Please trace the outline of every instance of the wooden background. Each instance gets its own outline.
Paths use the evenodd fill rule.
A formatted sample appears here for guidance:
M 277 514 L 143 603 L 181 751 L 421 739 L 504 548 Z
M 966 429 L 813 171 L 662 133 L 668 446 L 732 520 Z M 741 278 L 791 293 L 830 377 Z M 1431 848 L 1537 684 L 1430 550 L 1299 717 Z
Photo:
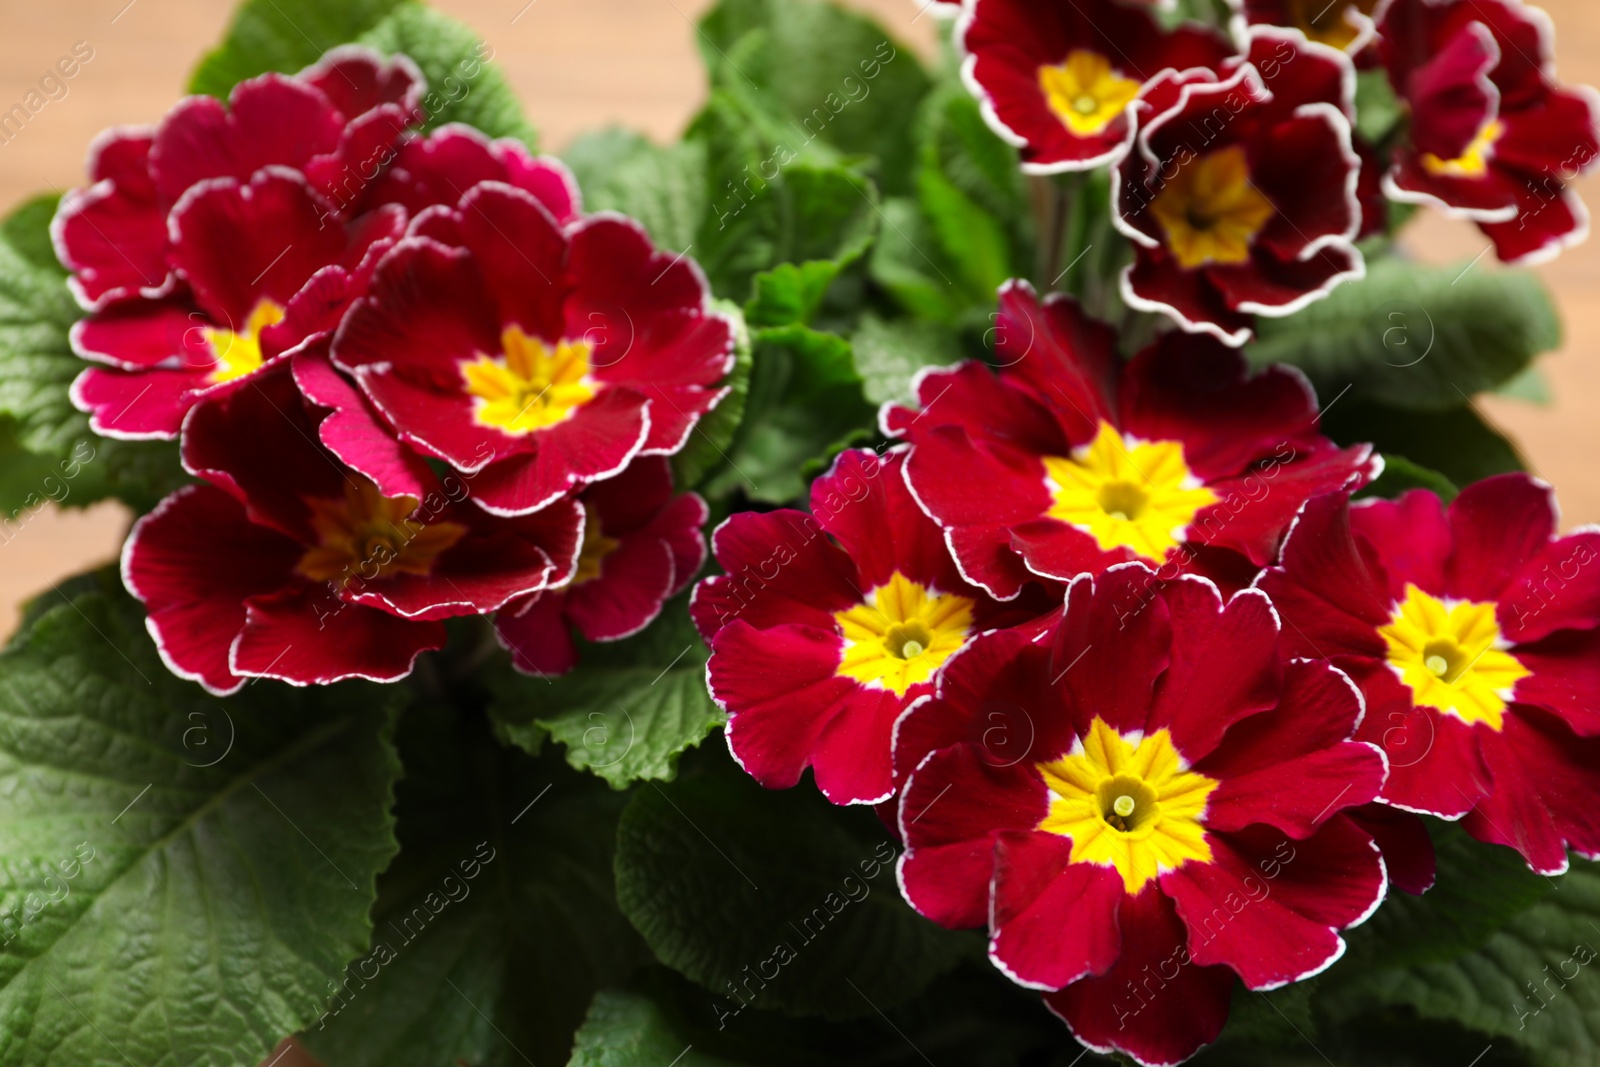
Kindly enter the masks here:
M 82 181 L 84 152 L 91 137 L 105 126 L 156 121 L 178 97 L 199 54 L 220 38 L 233 4 L 224 0 L 0 0 L 0 113 L 22 99 L 54 62 L 84 40 L 94 56 L 68 84 L 66 96 L 47 104 L 13 140 L 0 146 L 0 211 L 51 186 L 61 191 Z M 491 45 L 544 138 L 543 148 L 558 152 L 581 131 L 617 122 L 665 140 L 676 135 L 704 95 L 691 22 L 710 4 L 705 0 L 433 0 L 441 8 L 471 24 Z M 1533 468 L 1559 488 L 1567 526 L 1600 522 L 1600 435 L 1594 426 L 1600 401 L 1600 302 L 1600 241 L 1569 253 L 1540 270 L 1560 299 L 1567 323 L 1567 344 L 1542 364 L 1556 398 L 1549 408 L 1496 398 L 1483 403 L 1488 415 L 1520 442 Z M 105 504 L 83 511 L 41 512 L 0 551 L 0 637 L 14 627 L 16 603 L 70 574 L 115 556 L 129 518 L 119 505 Z M 1567 80 L 1600 83 L 1600 7 L 1591 0 L 1555 0 L 1545 5 L 1557 21 L 1560 71 Z M 1474 229 L 1424 214 L 1409 240 L 1419 256 L 1434 262 L 1465 262 L 1485 247 Z M 853 6 L 874 10 L 896 36 L 923 50 L 932 48 L 934 25 L 915 0 L 854 0 Z M 1490 255 L 1473 269 L 1495 269 Z M 1587 197 L 1600 207 L 1592 180 Z

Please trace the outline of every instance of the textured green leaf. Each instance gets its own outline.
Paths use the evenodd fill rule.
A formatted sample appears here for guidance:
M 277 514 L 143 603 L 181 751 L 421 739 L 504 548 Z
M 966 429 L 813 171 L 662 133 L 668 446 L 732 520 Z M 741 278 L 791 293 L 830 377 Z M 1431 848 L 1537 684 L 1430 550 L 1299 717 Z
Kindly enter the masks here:
M 6 483 L 0 490 L 0 509 L 8 516 L 52 498 L 73 507 L 115 496 L 144 511 L 163 495 L 185 481 L 174 443 L 113 441 L 98 438 L 67 396 L 70 384 L 87 365 L 71 351 L 67 332 L 82 313 L 65 286 L 66 273 L 56 261 L 49 241 L 48 226 L 57 198 L 43 196 L 27 202 L 0 224 L 0 441 L 7 459 Z
M 223 42 L 203 59 L 190 81 L 190 91 L 223 97 L 240 81 L 270 71 L 294 73 L 317 61 L 329 48 L 352 42 L 367 44 L 387 54 L 403 52 L 417 62 L 429 85 L 422 104 L 431 128 L 454 121 L 473 125 L 493 137 L 516 136 L 532 147 L 537 137 L 500 70 L 491 63 L 493 52 L 470 28 L 413 0 L 248 0 L 238 10 Z
M 1323 1012 L 1352 1021 L 1387 1006 L 1403 1006 L 1428 1019 L 1451 1021 L 1521 1045 L 1536 1063 L 1553 1067 L 1600 1062 L 1600 978 L 1595 969 L 1600 956 L 1600 872 L 1594 864 L 1575 859 L 1573 869 L 1544 893 L 1544 898 L 1489 934 L 1478 948 L 1447 960 L 1360 971 L 1359 980 L 1345 981 L 1337 991 L 1325 989 L 1319 1000 Z M 1478 928 L 1493 926 L 1488 915 L 1472 915 L 1470 908 L 1458 913 Z M 1477 879 L 1475 870 L 1466 870 L 1457 881 Z
M 1009 278 L 1025 274 L 1031 265 L 1033 221 L 1015 149 L 1001 141 L 986 125 L 973 98 L 960 84 L 952 84 L 928 99 L 920 137 L 920 162 L 916 187 L 922 211 L 940 250 L 945 273 L 957 278 L 968 297 L 976 303 L 991 304 L 998 287 Z
M 362 683 L 302 690 L 263 681 L 224 701 L 170 674 L 158 659 L 137 604 L 122 593 L 85 591 L 113 580 L 103 572 L 75 585 L 73 600 L 30 612 L 31 625 L 0 657 L 0 836 L 0 928 L 0 1064 L 223 1065 L 257 1062 L 287 1033 L 316 1017 L 339 969 L 367 946 L 376 875 L 396 853 L 389 807 L 398 766 L 389 738 L 397 691 Z
M 709 207 L 704 146 L 692 140 L 659 147 L 638 134 L 614 128 L 583 135 L 562 155 L 579 181 L 587 211 L 612 210 L 627 214 L 644 224 L 656 244 L 680 253 L 692 248 Z
M 817 313 L 830 286 L 838 276 L 842 264 L 836 261 L 814 260 L 799 264 L 784 263 L 755 277 L 755 293 L 746 306 L 746 318 L 753 327 L 761 328 L 809 324 Z
M 682 450 L 672 458 L 674 481 L 680 490 L 697 488 L 715 471 L 729 464 L 728 452 L 742 424 L 747 408 L 753 364 L 752 344 L 743 317 L 731 302 L 715 301 L 717 308 L 734 318 L 736 333 L 736 362 L 725 383 L 730 391 L 713 410 L 700 420 Z
M 507 671 L 494 679 L 495 698 L 489 711 L 503 737 L 536 754 L 546 733 L 564 745 L 567 761 L 575 768 L 592 772 L 620 789 L 636 780 L 672 780 L 679 754 L 698 744 L 725 720 L 709 696 L 704 679 L 708 652 L 688 616 L 686 595 L 668 603 L 659 618 L 641 634 L 616 643 L 585 644 L 579 667 L 558 678 L 536 678 Z
M 932 84 L 912 52 L 895 42 L 881 26 L 862 15 L 812 0 L 723 0 L 699 24 L 699 42 L 715 89 L 735 95 L 767 115 L 767 140 L 801 151 L 819 141 L 845 154 L 876 157 L 883 187 L 896 194 L 909 190 L 915 157 L 912 144 L 915 109 Z
M 596 989 L 621 983 L 640 958 L 642 946 L 615 906 L 611 872 L 616 820 L 625 800 L 591 777 L 572 772 L 553 753 L 536 760 L 495 743 L 482 716 L 447 707 L 423 707 L 404 716 L 397 735 L 407 775 L 396 792 L 400 856 L 380 880 L 372 949 L 348 968 L 326 1014 L 305 1028 L 301 1039 L 327 1067 L 432 1067 L 461 1063 L 484 1067 L 522 1067 L 565 1062 L 574 1033 Z
M 1458 487 L 1491 475 L 1524 469 L 1513 445 L 1471 407 L 1463 406 L 1446 412 L 1414 411 L 1361 402 L 1348 397 L 1330 401 L 1320 423 L 1325 433 L 1342 444 L 1370 441 L 1385 455 L 1398 454 L 1419 465 L 1442 474 Z
M 873 241 L 879 219 L 876 185 L 844 165 L 799 159 L 768 148 L 749 112 L 725 92 L 716 92 L 685 133 L 689 141 L 704 146 L 708 169 L 709 206 L 693 254 L 706 271 L 717 294 L 743 302 L 751 296 L 753 276 L 781 264 L 825 260 L 845 265 L 860 257 Z
M 882 203 L 883 228 L 869 260 L 869 272 L 872 279 L 890 293 L 903 309 L 917 317 L 948 323 L 957 322 L 969 305 L 969 296 L 955 285 L 950 273 L 937 261 L 943 258 L 934 232 L 923 216 L 918 202 L 909 198 L 891 198 Z
M 888 320 L 869 313 L 864 316 L 851 341 L 856 369 L 863 379 L 863 390 L 867 400 L 875 404 L 911 400 L 910 382 L 916 372 L 927 366 L 948 365 L 959 361 L 962 354 L 959 339 L 952 331 L 939 323 L 909 318 Z
M 1520 374 L 1538 354 L 1560 346 L 1560 321 L 1546 289 L 1535 274 L 1496 270 L 1465 264 L 1447 268 L 1426 267 L 1390 256 L 1371 259 L 1366 279 L 1341 285 L 1326 298 L 1289 317 L 1260 321 L 1257 340 L 1247 351 L 1253 363 L 1289 362 L 1307 372 L 1323 396 L 1331 397 L 1350 386 L 1351 399 L 1366 399 L 1408 409 L 1437 411 L 1455 408 L 1476 393 L 1497 388 Z
M 617 890 L 619 905 L 661 960 L 726 1000 L 728 1011 L 745 1002 L 795 1013 L 849 1019 L 889 1009 L 915 996 L 970 949 L 968 936 L 940 929 L 914 913 L 899 897 L 892 868 L 897 848 L 869 810 L 832 808 L 811 788 L 775 792 L 763 789 L 724 760 L 715 773 L 639 790 L 618 829 Z
M 238 7 L 223 42 L 205 56 L 190 79 L 190 91 L 224 98 L 239 81 L 270 71 L 292 73 L 314 63 L 327 49 L 352 41 L 375 26 L 390 13 L 414 0 L 342 0 L 338 3 L 324 3 L 313 0 L 249 0 Z
M 570 1067 L 659 1067 L 669 1064 L 679 1067 L 735 1067 L 733 1061 L 695 1051 L 691 1041 L 683 1039 L 660 1008 L 649 998 L 638 993 L 603 991 L 597 994 L 577 1035 Z
M 537 131 L 525 117 L 522 107 L 500 68 L 492 62 L 494 52 L 469 26 L 418 3 L 403 3 L 359 37 L 359 41 L 387 54 L 399 52 L 411 56 L 427 79 L 429 89 L 422 106 L 428 115 L 428 129 L 455 122 L 470 125 L 493 137 L 515 137 L 531 148 L 537 145 Z

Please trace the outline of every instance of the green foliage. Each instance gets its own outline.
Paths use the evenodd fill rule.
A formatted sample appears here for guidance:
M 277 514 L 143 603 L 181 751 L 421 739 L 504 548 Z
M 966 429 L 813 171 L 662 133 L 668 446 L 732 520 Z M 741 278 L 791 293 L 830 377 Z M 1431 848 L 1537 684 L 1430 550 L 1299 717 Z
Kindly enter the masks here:
M 1398 965 L 1383 966 L 1384 956 L 1321 996 L 1322 1011 L 1352 1021 L 1371 1011 L 1399 1005 L 1425 1018 L 1456 1023 L 1520 1045 L 1535 1064 L 1557 1067 L 1593 1062 L 1600 1056 L 1600 981 L 1595 981 L 1594 964 L 1600 953 L 1600 873 L 1593 864 L 1575 859 L 1573 869 L 1546 888 L 1532 906 L 1510 915 L 1506 903 L 1490 897 L 1491 886 L 1510 884 L 1478 865 L 1455 867 L 1442 877 L 1440 888 L 1452 886 L 1452 892 L 1430 916 L 1420 940 L 1408 931 Z M 1527 901 L 1528 889 L 1511 888 L 1511 900 Z
M 57 200 L 45 195 L 26 202 L 0 224 L 0 459 L 5 473 L 0 485 L 0 519 L 31 511 L 50 499 L 78 507 L 113 495 L 144 511 L 186 479 L 178 463 L 176 445 L 164 442 L 104 441 L 89 431 L 88 417 L 73 406 L 67 393 L 72 382 L 88 365 L 71 351 L 67 333 L 82 313 L 66 287 L 66 272 L 55 259 L 47 228 Z
M 867 399 L 874 404 L 912 401 L 910 386 L 912 377 L 924 367 L 948 365 L 959 361 L 962 355 L 959 339 L 952 331 L 938 323 L 912 318 L 890 320 L 868 313 L 851 339 L 856 369 L 863 382 L 863 391 Z
M 1490 475 L 1523 469 L 1513 445 L 1468 405 L 1445 411 L 1414 411 L 1363 402 L 1347 397 L 1329 402 L 1320 422 L 1325 433 L 1340 443 L 1372 442 L 1384 456 L 1404 456 L 1415 467 L 1426 468 L 1460 487 Z
M 316 1017 L 339 969 L 367 946 L 376 877 L 396 853 L 389 807 L 398 766 L 390 740 L 395 692 L 363 683 L 301 690 L 263 681 L 223 701 L 168 673 L 144 629 L 141 610 L 104 572 L 73 583 L 71 600 L 52 594 L 53 606 L 31 608 L 29 626 L 0 657 L 0 775 L 8 784 L 0 798 L 0 927 L 0 1057 L 6 1064 L 256 1063 L 286 1034 Z
M 270 71 L 294 73 L 317 61 L 329 49 L 348 42 L 364 43 L 386 54 L 404 52 L 415 61 L 429 83 L 423 103 L 430 128 L 451 122 L 468 123 L 495 137 L 516 137 L 533 147 L 537 137 L 500 70 L 490 63 L 494 53 L 468 27 L 413 0 L 342 0 L 337 4 L 316 0 L 248 0 L 238 10 L 223 42 L 204 57 L 190 81 L 190 91 L 224 98 L 239 81 Z
M 1261 320 L 1257 340 L 1247 351 L 1253 363 L 1285 362 L 1303 368 L 1326 398 L 1351 386 L 1351 397 L 1411 410 L 1440 411 L 1455 408 L 1477 393 L 1499 387 L 1520 375 L 1536 355 L 1560 346 L 1560 322 L 1544 285 L 1531 273 L 1493 270 L 1467 264 L 1446 268 L 1426 267 L 1391 256 L 1370 259 L 1366 279 L 1338 286 L 1328 297 L 1287 318 Z
M 659 1067 L 664 1063 L 679 1067 L 738 1067 L 731 1061 L 694 1051 L 692 1042 L 683 1039 L 663 1012 L 651 999 L 639 993 L 603 991 L 596 996 L 576 1037 L 573 1055 L 568 1067 Z
M 642 633 L 619 642 L 584 645 L 580 665 L 564 676 L 553 678 L 528 677 L 506 669 L 493 679 L 494 700 L 489 711 L 502 737 L 534 754 L 540 751 L 546 733 L 564 745 L 568 764 L 601 777 L 619 789 L 637 780 L 670 780 L 675 776 L 677 757 L 723 724 L 724 716 L 710 698 L 703 678 L 708 652 L 688 616 L 686 595 L 668 603 L 657 620 Z
M 833 809 L 813 790 L 766 791 L 727 763 L 718 772 L 640 790 L 625 812 L 618 831 L 617 894 L 622 909 L 662 961 L 712 991 L 723 1002 L 718 1012 L 736 1012 L 742 1003 L 840 1019 L 867 1015 L 905 1002 L 974 948 L 967 936 L 944 931 L 913 913 L 897 894 L 892 864 L 898 849 L 870 811 Z
M 725 383 L 730 391 L 711 412 L 701 419 L 682 450 L 672 458 L 674 481 L 678 488 L 686 490 L 698 487 L 720 469 L 726 469 L 730 462 L 727 451 L 731 447 L 744 419 L 748 401 L 753 363 L 752 344 L 744 320 L 737 307 L 725 301 L 716 301 L 718 308 L 733 318 L 736 331 L 736 357 L 735 364 Z
M 755 117 L 769 154 L 781 147 L 796 154 L 825 149 L 837 155 L 871 157 L 881 185 L 892 194 L 906 192 L 912 184 L 912 127 L 916 108 L 929 88 L 929 79 L 914 55 L 872 20 L 833 5 L 806 0 L 723 0 L 699 24 L 698 39 L 714 90 L 732 97 Z
M 1412 489 L 1424 489 L 1432 492 L 1448 503 L 1459 493 L 1458 487 L 1448 478 L 1442 474 L 1397 454 L 1383 454 L 1384 468 L 1379 477 L 1355 495 L 1361 497 L 1395 498 Z
M 405 715 L 397 735 L 406 775 L 396 794 L 400 856 L 380 881 L 372 947 L 340 977 L 340 995 L 300 1037 L 326 1067 L 430 1067 L 461 1062 L 490 1067 L 563 1063 L 594 990 L 622 982 L 639 958 L 641 945 L 615 906 L 611 873 L 616 821 L 624 800 L 592 777 L 569 771 L 554 754 L 537 760 L 494 743 L 481 716 L 430 704 Z
M 709 196 L 705 147 L 698 142 L 686 141 L 659 147 L 638 134 L 614 128 L 583 135 L 563 155 L 578 181 L 583 194 L 586 211 L 612 210 L 627 214 L 644 224 L 656 245 L 683 253 L 695 243 L 708 210 Z

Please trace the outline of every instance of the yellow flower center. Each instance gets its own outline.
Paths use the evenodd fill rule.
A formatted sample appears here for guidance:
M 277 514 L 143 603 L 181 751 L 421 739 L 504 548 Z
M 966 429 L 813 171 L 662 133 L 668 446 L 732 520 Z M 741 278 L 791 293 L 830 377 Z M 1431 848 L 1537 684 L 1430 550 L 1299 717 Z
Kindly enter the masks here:
M 1202 155 L 1180 168 L 1153 199 L 1149 208 L 1165 232 L 1169 248 L 1183 269 L 1192 269 L 1208 263 L 1231 264 L 1248 262 L 1251 242 L 1277 211 L 1272 204 L 1250 181 L 1248 160 L 1242 147 L 1233 146 Z
M 566 587 L 581 585 L 600 577 L 603 560 L 620 546 L 620 540 L 603 535 L 597 513 L 591 507 L 587 511 L 578 561 L 572 578 L 566 583 Z
M 1356 40 L 1359 30 L 1348 18 L 1349 12 L 1356 11 L 1369 16 L 1376 8 L 1378 0 L 1356 0 L 1342 3 L 1325 0 L 1290 0 L 1290 22 L 1312 40 L 1343 50 Z
M 364 479 L 347 485 L 343 498 L 310 498 L 311 522 L 320 543 L 306 551 L 297 565 L 298 572 L 315 581 L 335 581 L 341 588 L 354 578 L 368 580 L 398 574 L 429 575 L 436 558 L 466 535 L 467 527 L 449 522 L 426 524 L 412 516 L 420 502 L 409 496 L 384 498 L 372 483 Z
M 1082 528 L 1092 536 L 1103 551 L 1125 546 L 1147 560 L 1160 561 L 1182 541 L 1187 527 L 1201 509 L 1217 502 L 1218 497 L 1195 478 L 1186 464 L 1182 444 L 1175 441 L 1148 442 L 1125 438 L 1108 423 L 1102 422 L 1093 442 L 1076 450 L 1071 458 L 1045 457 L 1046 484 L 1054 500 L 1046 515 Z
M 1038 80 L 1050 108 L 1073 133 L 1080 136 L 1091 136 L 1101 132 L 1120 115 L 1141 90 L 1141 83 L 1121 76 L 1114 71 L 1108 59 L 1099 53 L 1075 48 L 1062 64 L 1040 66 Z
M 271 300 L 263 299 L 256 305 L 247 318 L 242 331 L 237 333 L 227 329 L 203 327 L 202 332 L 215 357 L 216 366 L 209 375 L 209 381 L 216 384 L 235 380 L 257 371 L 263 364 L 260 334 L 264 329 L 281 321 L 285 314 L 284 308 Z
M 1480 178 L 1487 173 L 1489 161 L 1493 154 L 1493 147 L 1504 131 L 1504 125 L 1498 120 L 1491 120 L 1480 131 L 1461 156 L 1451 160 L 1443 160 L 1431 153 L 1424 153 L 1421 158 L 1422 165 L 1431 175 L 1470 178 Z
M 846 642 L 836 675 L 852 678 L 866 685 L 887 688 L 902 697 L 911 686 L 926 681 L 962 645 L 974 625 L 974 600 L 960 595 L 939 593 L 906 578 L 897 570 L 887 583 L 872 590 L 862 603 L 834 615 Z
M 1212 853 L 1204 831 L 1204 815 L 1209 795 L 1219 783 L 1189 769 L 1164 729 L 1147 736 L 1120 734 L 1096 717 L 1088 733 L 1067 757 L 1036 765 L 1051 793 L 1049 810 L 1037 829 L 1072 838 L 1071 861 L 1114 867 L 1122 877 L 1128 894 L 1137 894 L 1149 881 L 1190 861 L 1210 862 Z
M 1389 623 L 1378 630 L 1388 646 L 1387 661 L 1411 690 L 1416 704 L 1451 714 L 1469 724 L 1483 723 L 1497 731 L 1502 729 L 1504 711 L 1518 680 L 1532 673 L 1507 651 L 1497 623 L 1495 604 L 1488 602 L 1452 601 L 1438 599 L 1408 583 L 1405 599 L 1398 605 Z
M 561 423 L 595 395 L 595 383 L 588 377 L 590 348 L 586 342 L 562 340 L 552 347 L 514 325 L 502 331 L 502 356 L 480 355 L 476 360 L 461 365 L 466 392 L 474 398 L 474 419 L 480 425 L 493 427 L 512 435 L 524 435 Z

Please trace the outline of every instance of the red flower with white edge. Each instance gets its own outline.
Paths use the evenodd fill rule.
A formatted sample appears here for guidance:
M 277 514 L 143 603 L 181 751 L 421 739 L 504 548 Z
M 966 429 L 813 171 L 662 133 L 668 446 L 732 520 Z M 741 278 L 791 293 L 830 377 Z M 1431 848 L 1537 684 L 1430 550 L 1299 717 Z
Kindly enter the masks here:
M 1243 27 L 1265 24 L 1296 29 L 1312 41 L 1343 51 L 1354 57 L 1362 55 L 1376 38 L 1375 14 L 1382 0 L 1228 0 L 1236 15 L 1236 33 L 1245 33 Z
M 51 230 L 58 258 L 74 274 L 68 283 L 86 308 L 131 295 L 164 296 L 178 286 L 169 239 L 168 215 L 194 185 L 217 177 L 247 181 L 265 166 L 283 166 L 302 173 L 330 211 L 352 202 L 352 181 L 364 189 L 407 127 L 426 118 L 419 105 L 426 81 L 406 56 L 385 59 L 367 48 L 344 45 L 293 77 L 270 73 L 238 83 L 226 102 L 197 95 L 180 101 L 156 127 L 114 128 L 95 140 L 89 159 L 90 186 L 69 192 L 62 201 Z
M 733 365 L 734 330 L 729 318 L 710 309 L 709 285 L 692 261 L 656 250 L 638 223 L 618 215 L 592 215 L 564 229 L 533 194 L 500 182 L 485 182 L 468 191 L 457 207 L 427 209 L 379 264 L 368 293 L 348 311 L 331 345 L 334 365 L 352 375 L 379 416 L 404 442 L 474 478 L 476 503 L 498 515 L 526 514 L 623 469 L 636 455 L 668 455 L 680 449 L 695 425 L 728 391 L 718 385 Z
M 383 208 L 348 224 L 328 219 L 329 205 L 296 170 L 269 165 L 246 182 L 224 178 L 206 180 L 190 188 L 171 212 L 171 262 L 184 284 L 163 297 L 130 296 L 108 302 L 72 327 L 70 340 L 76 354 L 99 365 L 82 371 L 72 388 L 73 403 L 91 414 L 91 426 L 102 435 L 123 438 L 175 438 L 189 409 L 202 398 L 233 390 L 309 338 L 312 327 L 331 328 L 319 314 L 314 325 L 288 309 L 315 274 L 330 267 L 342 276 L 364 273 L 361 261 L 391 244 L 403 231 L 404 217 L 399 208 Z
M 1353 242 L 1363 223 L 1359 195 L 1360 159 L 1352 145 L 1354 66 L 1343 52 L 1309 41 L 1293 30 L 1257 25 L 1248 31 L 1248 56 L 1224 62 L 1217 71 L 1170 72 L 1151 84 L 1140 99 L 1137 148 L 1118 164 L 1112 199 L 1112 220 L 1135 244 L 1135 260 L 1121 275 L 1122 296 L 1131 307 L 1166 314 L 1187 331 L 1210 333 L 1228 344 L 1241 345 L 1252 336 L 1252 316 L 1285 316 L 1323 297 L 1342 281 L 1364 277 L 1364 260 Z
M 1592 88 L 1562 86 L 1556 79 L 1552 53 L 1553 31 L 1546 13 L 1515 0 L 1392 0 L 1381 17 L 1381 51 L 1391 85 L 1410 111 L 1409 141 L 1398 149 L 1384 186 L 1392 199 L 1435 206 L 1456 217 L 1472 218 L 1493 242 L 1500 260 L 1522 264 L 1541 262 L 1588 237 L 1588 212 L 1569 184 L 1593 167 L 1600 152 L 1597 100 Z
M 1348 502 L 1341 494 L 1310 501 L 1286 543 L 1282 564 L 1259 579 L 1285 620 L 1287 645 L 1297 654 L 1326 657 L 1361 683 L 1370 709 L 1359 736 L 1385 747 L 1393 770 L 1381 798 L 1389 805 L 1463 821 L 1475 838 L 1517 848 L 1534 870 L 1550 875 L 1567 869 L 1567 846 L 1590 858 L 1600 857 L 1600 610 L 1600 527 L 1557 538 L 1557 512 L 1550 487 L 1525 475 L 1511 473 L 1470 485 L 1447 507 L 1428 491 L 1411 491 L 1395 501 Z
M 508 605 L 496 616 L 495 627 L 500 643 L 512 652 L 514 666 L 525 672 L 545 676 L 563 674 L 579 661 L 572 631 L 591 641 L 615 641 L 640 632 L 658 616 L 665 601 L 686 588 L 704 563 L 707 549 L 701 531 L 709 515 L 705 502 L 694 492 L 674 496 L 670 464 L 665 457 L 648 456 L 634 461 L 622 474 L 591 486 L 578 498 L 586 516 L 577 567 L 570 579 Z
M 1087 317 L 1069 296 L 1053 295 L 1041 303 L 1025 281 L 1003 286 L 996 332 L 999 374 L 977 361 L 925 372 L 915 381 L 920 410 L 889 406 L 882 413 L 883 431 L 915 445 L 905 466 L 908 483 L 920 505 L 939 523 L 966 580 L 1008 600 L 1034 575 L 1061 581 L 1131 559 L 1148 562 L 1165 576 L 1197 569 L 1239 588 L 1275 558 L 1281 536 L 1306 498 L 1373 477 L 1378 463 L 1367 445 L 1342 450 L 1318 433 L 1316 396 L 1298 371 L 1277 366 L 1250 377 L 1243 356 L 1211 339 L 1170 331 L 1125 363 L 1118 358 L 1115 331 Z
M 1090 169 L 1122 159 L 1134 141 L 1136 123 L 1134 105 L 1148 82 L 1164 71 L 1213 67 L 1235 52 L 1225 36 L 1194 22 L 1169 31 L 1162 28 L 1146 3 L 1106 0 L 1059 3 L 1052 0 L 976 0 L 963 13 L 956 38 L 964 56 L 963 76 L 995 133 L 1021 150 L 1023 169 L 1036 174 Z
M 516 138 L 491 139 L 473 127 L 450 123 L 425 135 L 411 134 L 399 146 L 392 159 L 377 180 L 370 194 L 372 203 L 398 203 L 414 216 L 430 206 L 455 207 L 467 191 L 482 181 L 497 181 L 522 189 L 539 201 L 562 227 L 575 221 L 581 216 L 581 195 L 575 179 L 564 163 L 553 157 L 534 155 Z
M 937 671 L 970 637 L 993 625 L 1026 618 L 1021 612 L 1002 619 L 1004 607 L 961 579 L 934 524 L 919 511 L 902 482 L 903 449 L 882 458 L 867 450 L 842 453 L 832 470 L 811 485 L 811 514 L 793 510 L 735 514 L 714 533 L 713 551 L 726 574 L 706 579 L 695 589 L 690 612 L 712 651 L 706 674 L 712 696 L 728 714 L 727 743 L 739 764 L 766 788 L 791 788 L 809 765 L 823 794 L 836 804 L 875 803 L 893 794 L 890 731 L 905 706 L 930 690 Z
M 496 611 L 511 601 L 569 577 L 575 565 L 583 516 L 578 506 L 566 501 L 530 518 L 512 521 L 490 517 L 466 501 L 471 488 L 453 477 L 440 482 L 418 461 L 415 474 L 422 496 L 386 496 L 371 481 L 343 467 L 316 442 L 315 428 L 285 365 L 238 390 L 195 407 L 186 424 L 182 452 L 186 469 L 207 483 L 180 489 L 137 523 L 123 551 L 125 585 L 147 606 L 149 627 L 169 668 L 219 694 L 235 691 L 250 677 L 269 677 L 304 686 L 355 677 L 388 682 L 407 675 L 418 653 L 444 645 L 443 618 Z
M 1384 781 L 1385 759 L 1377 747 L 1348 739 L 1362 718 L 1361 696 L 1347 677 L 1323 661 L 1280 661 L 1277 618 L 1266 597 L 1251 589 L 1224 602 L 1214 585 L 1190 575 L 1165 585 L 1131 618 L 1121 609 L 1154 575 L 1137 562 L 1073 581 L 1059 628 L 1042 641 L 1012 630 L 985 634 L 948 663 L 931 698 L 913 706 L 896 728 L 895 761 L 913 770 L 902 792 L 898 817 L 906 848 L 898 870 L 903 893 L 916 910 L 947 927 L 989 926 L 989 958 L 1017 983 L 1049 991 L 1045 1002 L 1086 1046 L 1152 1064 L 1176 1064 L 1216 1038 L 1226 1020 L 1235 974 L 1250 989 L 1271 989 L 1316 975 L 1344 953 L 1339 930 L 1363 922 L 1385 896 L 1384 864 L 1372 838 L 1343 813 L 1375 797 Z

